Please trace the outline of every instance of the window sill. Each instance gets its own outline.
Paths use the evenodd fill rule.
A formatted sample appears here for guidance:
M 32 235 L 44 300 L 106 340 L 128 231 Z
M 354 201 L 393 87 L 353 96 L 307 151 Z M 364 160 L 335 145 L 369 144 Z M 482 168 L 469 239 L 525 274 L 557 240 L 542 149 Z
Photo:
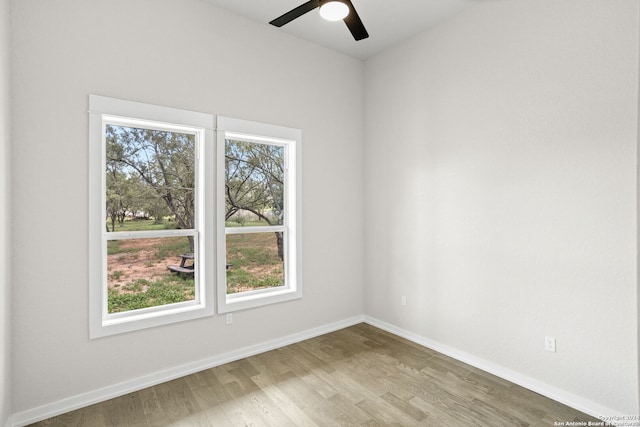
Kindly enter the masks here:
M 226 296 L 226 302 L 219 305 L 218 313 L 227 313 L 235 311 L 289 301 L 302 298 L 302 291 L 288 288 L 281 289 L 271 289 L 245 292 L 238 294 L 231 294 Z

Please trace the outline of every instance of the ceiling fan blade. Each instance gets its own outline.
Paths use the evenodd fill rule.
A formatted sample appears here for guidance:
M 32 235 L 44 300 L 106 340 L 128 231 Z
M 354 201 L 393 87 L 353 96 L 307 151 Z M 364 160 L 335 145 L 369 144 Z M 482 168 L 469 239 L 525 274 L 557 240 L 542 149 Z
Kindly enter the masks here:
M 320 6 L 320 0 L 311 0 L 297 7 L 277 18 L 271 21 L 270 24 L 275 26 L 280 27 L 305 14 L 316 8 Z
M 362 21 L 356 11 L 355 8 L 350 0 L 347 0 L 346 2 L 349 8 L 349 14 L 344 20 L 345 23 L 356 41 L 368 38 L 369 35 Z

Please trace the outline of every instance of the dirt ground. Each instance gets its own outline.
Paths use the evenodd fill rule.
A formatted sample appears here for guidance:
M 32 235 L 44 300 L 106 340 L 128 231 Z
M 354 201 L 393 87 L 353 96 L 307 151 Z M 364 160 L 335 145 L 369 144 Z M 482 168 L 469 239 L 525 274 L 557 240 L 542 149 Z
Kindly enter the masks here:
M 179 265 L 181 260 L 179 256 L 172 256 L 159 260 L 156 258 L 155 248 L 158 244 L 160 239 L 149 238 L 147 239 L 133 239 L 122 242 L 120 248 L 127 251 L 108 256 L 108 288 L 118 288 L 139 279 L 153 280 L 172 273 L 167 269 L 167 265 Z M 115 273 L 119 271 L 123 273 Z
M 108 255 L 108 288 L 117 289 L 119 293 L 126 293 L 133 292 L 122 288 L 126 285 L 139 279 L 154 280 L 173 273 L 166 268 L 170 265 L 179 265 L 181 261 L 180 255 L 170 256 L 158 260 L 155 249 L 159 244 L 161 239 L 155 238 L 146 238 L 142 239 L 133 239 L 122 241 L 119 253 Z M 248 272 L 258 277 L 263 277 L 273 275 L 282 275 L 275 272 L 282 266 L 266 265 L 253 265 L 242 268 Z M 269 236 L 261 236 L 260 244 L 277 254 L 277 247 L 274 239 Z M 246 242 L 234 242 L 235 246 L 254 245 L 256 241 Z M 254 290 L 250 287 L 238 286 L 236 292 Z M 235 253 L 235 257 L 242 255 Z M 233 260 L 228 261 L 233 264 Z

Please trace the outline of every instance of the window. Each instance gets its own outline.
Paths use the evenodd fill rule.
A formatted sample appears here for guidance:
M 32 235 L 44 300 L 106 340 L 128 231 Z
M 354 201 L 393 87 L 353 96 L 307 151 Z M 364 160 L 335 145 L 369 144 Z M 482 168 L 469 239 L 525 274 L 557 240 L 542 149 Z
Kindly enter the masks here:
M 218 235 L 223 237 L 218 239 L 218 286 L 217 291 L 218 311 L 222 313 L 300 298 L 302 294 L 301 282 L 300 225 L 300 151 L 301 131 L 294 129 L 218 116 L 217 155 L 217 173 Z
M 214 302 L 217 296 L 218 312 L 222 313 L 300 298 L 302 294 L 301 279 L 300 186 L 300 148 L 301 134 L 300 130 L 222 117 L 218 117 L 217 150 L 214 146 L 213 115 L 90 95 L 90 178 L 89 182 L 90 212 L 90 337 L 94 338 L 192 319 L 215 314 Z
M 214 314 L 213 293 L 214 274 L 212 266 L 214 242 L 213 215 L 214 198 L 206 185 L 213 183 L 213 173 L 205 169 L 205 160 L 213 157 L 213 119 L 211 115 L 90 95 L 90 263 L 90 332 L 92 338 L 206 316 Z

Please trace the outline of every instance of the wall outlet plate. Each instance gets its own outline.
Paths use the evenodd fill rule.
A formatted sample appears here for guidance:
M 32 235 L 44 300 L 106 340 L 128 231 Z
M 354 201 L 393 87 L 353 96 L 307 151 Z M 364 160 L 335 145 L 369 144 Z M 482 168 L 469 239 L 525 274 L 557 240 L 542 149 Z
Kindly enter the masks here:
M 227 313 L 225 317 L 226 323 L 227 325 L 231 325 L 233 322 L 233 314 L 231 313 Z
M 545 350 L 556 353 L 556 339 L 553 337 L 545 337 Z

